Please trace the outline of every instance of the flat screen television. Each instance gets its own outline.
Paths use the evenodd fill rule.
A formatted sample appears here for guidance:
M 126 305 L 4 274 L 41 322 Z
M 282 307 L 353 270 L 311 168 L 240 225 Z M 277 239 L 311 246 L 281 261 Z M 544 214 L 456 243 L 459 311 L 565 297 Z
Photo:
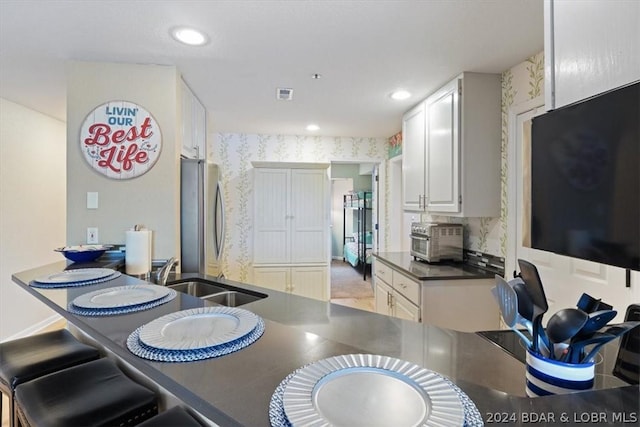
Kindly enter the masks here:
M 568 256 L 640 271 L 640 82 L 637 82 L 546 113 L 533 119 L 531 149 L 531 247 Z

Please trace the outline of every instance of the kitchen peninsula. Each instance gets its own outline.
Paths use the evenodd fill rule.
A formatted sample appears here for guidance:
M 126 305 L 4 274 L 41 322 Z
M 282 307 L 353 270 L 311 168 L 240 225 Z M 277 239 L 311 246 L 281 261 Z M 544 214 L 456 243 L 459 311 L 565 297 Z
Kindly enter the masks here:
M 130 369 L 165 391 L 212 423 L 224 426 L 269 426 L 269 402 L 280 382 L 292 372 L 307 364 L 341 354 L 370 353 L 403 359 L 439 373 L 451 379 L 476 405 L 486 424 L 497 423 L 512 425 L 528 424 L 535 420 L 561 422 L 562 416 L 568 417 L 567 425 L 597 413 L 602 424 L 619 425 L 620 420 L 638 420 L 639 386 L 629 386 L 610 375 L 617 348 L 617 341 L 603 348 L 604 360 L 596 366 L 596 390 L 569 395 L 529 398 L 525 394 L 525 365 L 495 345 L 476 333 L 465 333 L 363 311 L 227 280 L 208 278 L 221 283 L 267 294 L 267 298 L 241 306 L 261 317 L 265 323 L 265 332 L 255 343 L 239 351 L 224 356 L 195 362 L 175 363 L 152 362 L 133 355 L 128 349 L 126 343 L 128 336 L 139 327 L 161 316 L 178 311 L 205 306 L 204 300 L 180 293 L 173 300 L 145 311 L 105 317 L 92 317 L 73 315 L 67 311 L 67 304 L 80 295 L 103 288 L 147 283 L 125 275 L 103 283 L 77 287 L 53 289 L 35 288 L 29 285 L 34 279 L 64 270 L 69 265 L 63 261 L 14 274 L 12 281 L 64 317 L 79 336 L 102 348 L 104 353 L 120 360 L 124 370 Z

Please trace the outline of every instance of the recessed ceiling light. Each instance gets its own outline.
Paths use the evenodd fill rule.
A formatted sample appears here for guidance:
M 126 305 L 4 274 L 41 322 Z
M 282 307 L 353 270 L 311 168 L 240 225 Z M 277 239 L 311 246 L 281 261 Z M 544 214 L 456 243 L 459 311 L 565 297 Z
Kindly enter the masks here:
M 397 90 L 390 95 L 391 98 L 395 100 L 401 100 L 408 99 L 411 95 L 411 93 L 405 90 Z
M 306 130 L 311 131 L 317 131 L 319 130 L 319 126 L 315 124 L 310 124 L 306 126 Z
M 208 40 L 207 36 L 201 32 L 192 28 L 184 27 L 180 27 L 172 29 L 171 33 L 174 38 L 182 43 L 194 46 L 200 46 L 206 44 Z

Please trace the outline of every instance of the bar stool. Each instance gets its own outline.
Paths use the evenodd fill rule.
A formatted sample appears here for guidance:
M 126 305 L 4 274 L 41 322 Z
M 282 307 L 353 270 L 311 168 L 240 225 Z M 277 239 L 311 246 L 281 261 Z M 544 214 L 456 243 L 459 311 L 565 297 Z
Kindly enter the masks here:
M 131 426 L 136 425 L 156 415 L 158 411 L 157 400 L 155 393 L 132 380 L 122 372 L 111 359 L 102 358 L 56 372 L 19 385 L 15 388 L 15 402 L 20 424 L 27 427 L 114 426 Z
M 99 350 L 80 342 L 66 329 L 62 329 L 5 342 L 0 344 L 0 394 L 8 396 L 9 406 L 9 418 L 11 427 L 15 426 L 14 391 L 17 386 L 23 383 L 53 372 L 100 358 Z M 2 400 L 0 395 L 0 417 L 3 413 Z
M 203 426 L 183 408 L 179 406 L 177 406 L 163 412 L 140 424 L 138 427 L 201 427 Z

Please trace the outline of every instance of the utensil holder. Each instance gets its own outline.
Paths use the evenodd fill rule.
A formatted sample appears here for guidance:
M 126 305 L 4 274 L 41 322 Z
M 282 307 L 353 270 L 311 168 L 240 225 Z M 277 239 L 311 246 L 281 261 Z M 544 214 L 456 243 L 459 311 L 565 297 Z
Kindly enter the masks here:
M 540 396 L 571 393 L 586 390 L 593 389 L 595 373 L 595 363 L 572 364 L 550 359 L 539 354 L 534 353 L 528 348 L 526 358 L 526 392 L 529 397 L 536 397 Z

